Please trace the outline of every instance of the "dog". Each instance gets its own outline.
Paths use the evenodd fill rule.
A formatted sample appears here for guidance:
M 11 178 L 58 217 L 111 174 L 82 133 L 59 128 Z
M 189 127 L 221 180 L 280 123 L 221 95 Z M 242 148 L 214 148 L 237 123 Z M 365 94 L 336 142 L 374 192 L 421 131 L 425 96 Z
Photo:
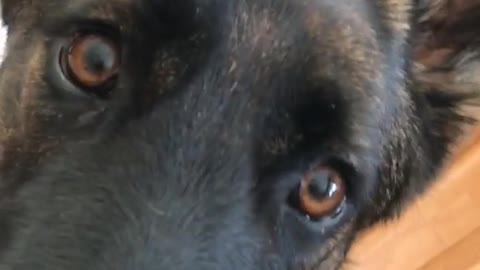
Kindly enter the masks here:
M 478 1 L 454 0 L 368 0 L 352 1 L 314 0 L 182 0 L 1 0 L 3 21 L 9 32 L 0 78 L 0 270 L 117 270 L 222 269 L 263 270 L 338 269 L 345 265 L 351 243 L 360 232 L 377 223 L 397 217 L 407 205 L 428 188 L 449 159 L 451 152 L 476 121 L 480 67 L 476 25 L 480 22 Z

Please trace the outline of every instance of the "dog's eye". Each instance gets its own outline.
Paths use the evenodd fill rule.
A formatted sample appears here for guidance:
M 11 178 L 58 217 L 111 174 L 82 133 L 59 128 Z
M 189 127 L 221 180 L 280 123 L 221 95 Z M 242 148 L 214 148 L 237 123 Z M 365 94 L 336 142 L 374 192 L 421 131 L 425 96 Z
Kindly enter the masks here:
M 105 36 L 92 34 L 79 35 L 75 38 L 61 51 L 60 60 L 62 71 L 67 78 L 78 87 L 85 90 L 94 91 L 98 94 L 106 94 L 101 92 L 108 92 L 112 86 L 112 83 L 116 78 L 119 71 L 120 61 L 120 49 L 114 41 Z
M 329 168 L 321 166 L 306 173 L 302 179 L 298 189 L 297 188 L 296 203 L 298 210 L 312 218 L 316 219 L 336 214 L 339 210 L 346 195 L 346 190 L 345 183 L 341 176 L 333 170 Z

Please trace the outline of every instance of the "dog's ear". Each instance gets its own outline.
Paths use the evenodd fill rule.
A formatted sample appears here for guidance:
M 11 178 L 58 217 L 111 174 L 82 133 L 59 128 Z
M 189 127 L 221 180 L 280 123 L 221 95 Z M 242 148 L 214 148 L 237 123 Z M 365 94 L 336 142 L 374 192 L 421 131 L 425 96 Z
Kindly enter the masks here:
M 480 0 L 420 0 L 418 8 L 416 30 L 413 41 L 414 49 L 414 68 L 413 75 L 417 88 L 432 108 L 428 111 L 429 127 L 437 145 L 454 146 L 476 121 L 480 116 Z

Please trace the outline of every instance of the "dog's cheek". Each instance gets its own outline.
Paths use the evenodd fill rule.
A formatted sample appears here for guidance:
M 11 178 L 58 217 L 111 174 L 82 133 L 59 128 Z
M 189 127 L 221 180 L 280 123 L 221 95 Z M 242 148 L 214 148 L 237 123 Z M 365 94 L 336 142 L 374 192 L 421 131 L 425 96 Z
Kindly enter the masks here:
M 293 258 L 292 269 L 321 270 L 327 270 L 338 269 L 345 263 L 351 244 L 354 239 L 357 232 L 357 227 L 355 218 L 351 220 L 339 227 L 335 233 L 327 239 L 317 243 L 319 248 L 312 250 L 311 254 L 296 254 L 296 256 L 290 256 Z
M 19 103 L 21 107 L 20 110 L 24 116 L 24 120 L 26 124 L 33 124 L 33 120 L 28 117 L 34 117 L 38 113 L 42 113 L 42 108 L 44 104 L 41 104 L 40 97 L 47 88 L 46 83 L 42 79 L 45 68 L 45 50 L 42 45 L 38 45 L 33 48 L 31 57 L 26 66 L 24 77 L 22 81 L 22 86 L 20 90 Z
M 10 114 L 18 116 L 15 120 L 19 125 L 24 126 L 29 122 L 28 115 L 33 113 L 34 107 L 39 107 L 38 100 L 42 91 L 47 89 L 45 82 L 42 81 L 44 73 L 46 60 L 46 54 L 45 45 L 42 37 L 34 33 L 30 33 L 31 37 L 26 38 L 26 33 L 12 33 L 8 39 L 7 52 L 3 65 L 2 75 L 0 83 L 2 91 L 1 96 L 1 100 L 8 108 Z M 2 106 L 2 109 L 6 107 Z
M 23 168 L 27 172 L 47 150 L 48 136 L 44 132 L 43 120 L 49 109 L 49 104 L 41 101 L 41 97 L 49 89 L 43 79 L 44 75 L 46 55 L 45 44 L 42 39 L 34 34 L 22 41 L 23 33 L 12 33 L 9 39 L 8 52 L 4 60 L 0 83 L 1 92 L 0 97 L 0 125 L 1 129 L 0 146 L 2 156 L 0 160 L 0 171 L 3 175 L 16 168 Z

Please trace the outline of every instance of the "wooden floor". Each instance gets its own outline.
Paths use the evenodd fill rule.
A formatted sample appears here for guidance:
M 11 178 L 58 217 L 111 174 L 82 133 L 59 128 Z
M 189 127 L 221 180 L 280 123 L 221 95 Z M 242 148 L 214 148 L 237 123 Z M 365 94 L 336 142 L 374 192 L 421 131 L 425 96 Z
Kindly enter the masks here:
M 387 225 L 380 225 L 363 235 L 356 244 L 349 257 L 351 262 L 344 267 L 348 270 L 480 270 L 480 127 L 472 136 L 457 153 L 450 167 L 444 171 L 436 185 L 424 196 L 411 206 L 400 220 Z

